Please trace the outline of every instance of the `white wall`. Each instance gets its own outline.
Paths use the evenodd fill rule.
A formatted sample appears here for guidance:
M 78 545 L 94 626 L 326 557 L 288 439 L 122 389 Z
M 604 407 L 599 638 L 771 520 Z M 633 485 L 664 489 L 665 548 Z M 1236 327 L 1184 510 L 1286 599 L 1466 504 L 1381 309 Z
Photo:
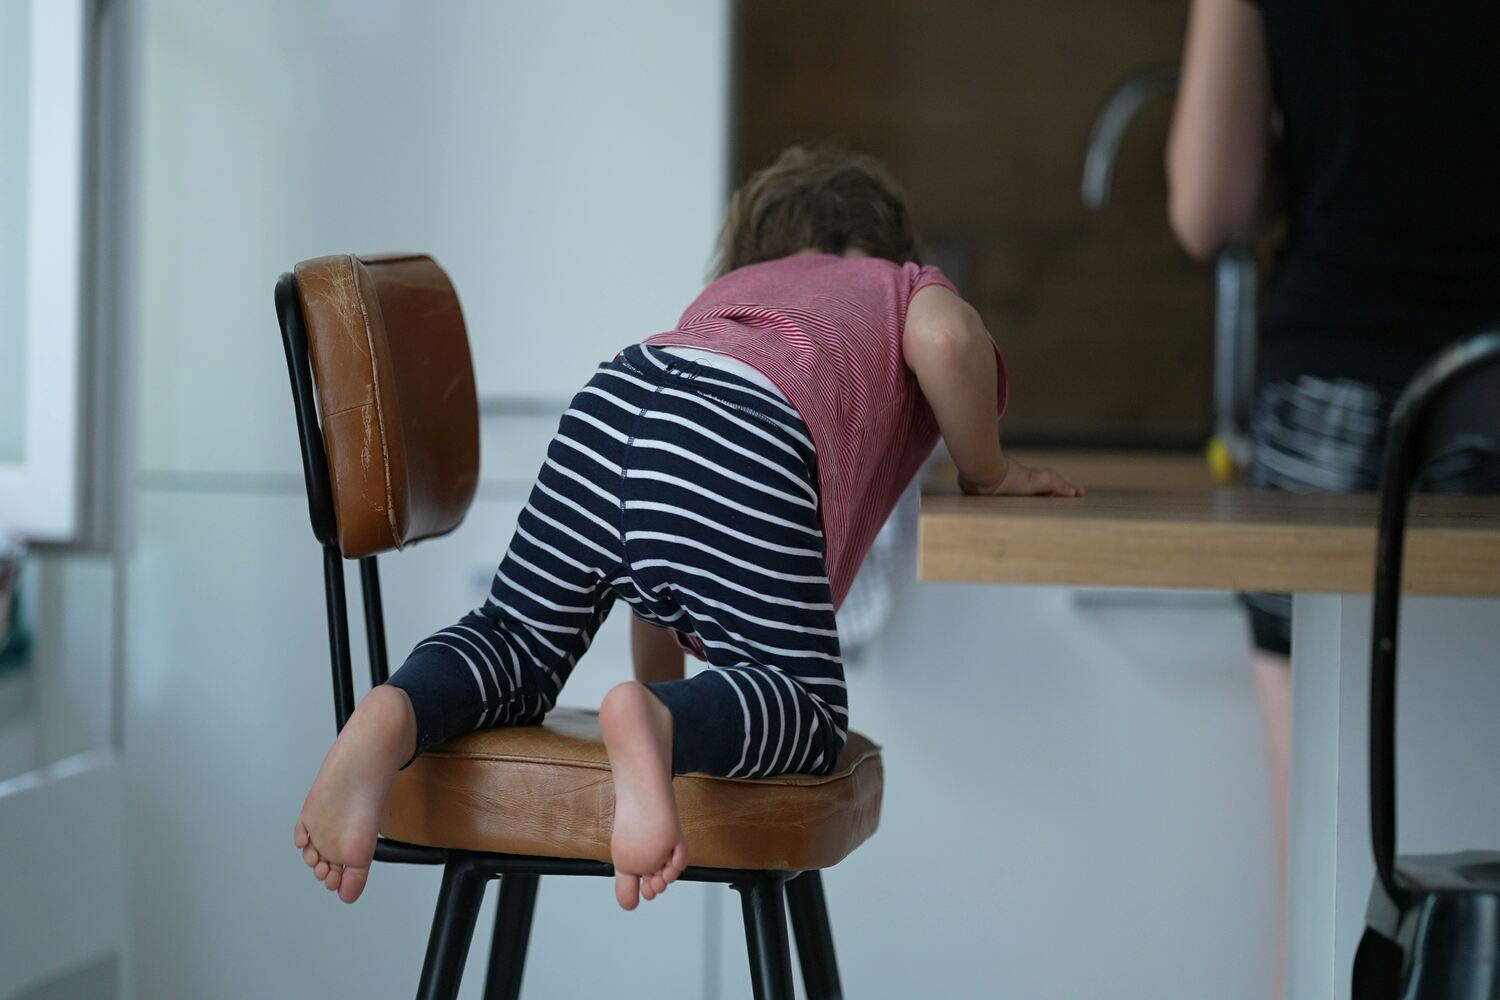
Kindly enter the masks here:
M 588 3 L 452 2 L 424 4 L 360 0 L 236 3 L 159 0 L 147 8 L 145 246 L 144 467 L 152 471 L 292 471 L 284 365 L 269 303 L 276 276 L 300 259 L 325 253 L 416 248 L 430 252 L 447 267 L 462 295 L 482 391 L 558 395 L 576 386 L 599 358 L 671 324 L 700 286 L 724 198 L 727 16 L 723 2 Z
M 318 554 L 307 524 L 284 362 L 270 297 L 277 275 L 301 258 L 330 252 L 414 248 L 432 252 L 451 272 L 465 305 L 482 392 L 559 397 L 615 349 L 669 326 L 700 286 L 724 198 L 727 7 L 720 1 L 597 4 L 155 1 L 146 8 L 142 412 L 138 545 L 131 561 L 125 721 L 136 997 L 401 996 L 414 990 L 437 886 L 436 870 L 382 866 L 360 906 L 344 908 L 312 882 L 289 847 L 290 826 L 332 732 Z M 618 918 L 607 882 L 553 880 L 542 887 L 527 982 L 531 996 L 602 995 L 652 942 L 677 941 L 686 952 L 661 997 L 703 997 L 706 888 L 690 886 L 638 920 Z M 487 422 L 483 497 L 462 531 L 386 566 L 392 647 L 398 651 L 479 601 L 515 517 L 518 477 L 530 477 L 541 458 L 531 421 Z M 617 665 L 582 678 L 569 695 L 587 704 L 625 674 L 623 618 L 600 640 L 598 661 Z M 472 964 L 465 994 L 477 996 L 483 974 Z
M 355 249 L 425 248 L 450 269 L 465 304 L 483 391 L 556 397 L 575 387 L 601 356 L 670 324 L 699 287 L 725 193 L 726 2 L 629 3 L 153 2 L 147 8 L 142 433 L 138 547 L 129 564 L 125 727 L 136 997 L 402 996 L 414 986 L 438 878 L 432 870 L 382 866 L 360 904 L 344 909 L 311 882 L 289 846 L 291 821 L 332 732 L 317 553 L 308 529 L 271 291 L 276 275 L 304 256 Z M 1065 591 L 911 585 L 883 645 L 850 669 L 855 722 L 887 745 L 888 790 L 880 835 L 827 878 L 845 980 L 852 996 L 1266 997 L 1270 964 L 1271 843 L 1261 751 L 1240 623 L 1230 609 L 1080 613 Z M 544 880 L 527 979 L 529 996 L 748 996 L 737 904 L 724 889 L 683 885 L 639 915 L 619 914 L 604 883 Z M 546 422 L 486 420 L 484 496 L 461 531 L 387 563 L 388 608 L 395 654 L 478 600 L 539 455 Z M 587 705 L 625 673 L 624 615 L 616 615 L 567 693 Z M 465 994 L 477 996 L 482 945 L 476 947 Z

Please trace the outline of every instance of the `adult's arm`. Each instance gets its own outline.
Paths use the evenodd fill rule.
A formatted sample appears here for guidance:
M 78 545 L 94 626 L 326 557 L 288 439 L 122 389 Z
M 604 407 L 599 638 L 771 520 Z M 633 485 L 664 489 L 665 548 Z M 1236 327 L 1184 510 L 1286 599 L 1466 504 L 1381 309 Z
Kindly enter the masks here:
M 1227 244 L 1252 236 L 1261 215 L 1270 143 L 1272 100 L 1268 57 L 1262 11 L 1248 0 L 1192 0 L 1184 52 L 1182 76 L 1167 145 L 1170 225 L 1182 246 L 1193 259 L 1209 260 Z

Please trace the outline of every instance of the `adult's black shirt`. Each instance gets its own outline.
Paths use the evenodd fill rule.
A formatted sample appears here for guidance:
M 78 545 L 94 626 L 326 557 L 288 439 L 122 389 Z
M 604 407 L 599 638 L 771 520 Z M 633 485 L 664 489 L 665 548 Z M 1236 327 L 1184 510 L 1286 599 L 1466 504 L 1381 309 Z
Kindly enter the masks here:
M 1284 141 L 1276 159 L 1291 228 L 1263 303 L 1259 369 L 1262 380 L 1312 374 L 1400 385 L 1436 348 L 1488 321 L 1500 321 L 1500 0 L 1258 0 L 1264 19 L 1274 98 L 1284 118 Z

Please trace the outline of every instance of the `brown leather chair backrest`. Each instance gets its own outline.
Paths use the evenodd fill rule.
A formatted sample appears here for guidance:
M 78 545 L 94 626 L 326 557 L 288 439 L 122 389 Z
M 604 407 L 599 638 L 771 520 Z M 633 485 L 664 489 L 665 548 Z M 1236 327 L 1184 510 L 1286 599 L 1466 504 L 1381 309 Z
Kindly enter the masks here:
M 462 522 L 474 495 L 479 474 L 478 409 L 471 357 L 459 300 L 445 272 L 426 255 L 338 255 L 297 263 L 294 272 L 307 338 L 329 468 L 340 547 L 345 558 L 360 558 L 449 532 Z

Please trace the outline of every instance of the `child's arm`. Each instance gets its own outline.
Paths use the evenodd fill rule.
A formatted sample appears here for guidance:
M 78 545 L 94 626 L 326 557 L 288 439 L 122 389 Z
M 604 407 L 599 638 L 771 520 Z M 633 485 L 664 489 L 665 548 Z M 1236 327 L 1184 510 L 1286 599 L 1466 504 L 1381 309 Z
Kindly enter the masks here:
M 685 654 L 670 630 L 650 623 L 636 616 L 632 616 L 631 631 L 632 656 L 635 680 L 642 683 L 649 683 L 683 679 L 685 675 Z
M 937 420 L 942 435 L 957 466 L 960 486 L 965 492 L 998 495 L 1029 495 L 1080 496 L 1083 492 L 1050 469 L 1030 468 L 1002 454 L 997 434 L 997 365 L 993 343 L 976 311 L 946 287 L 929 285 L 919 290 L 910 303 L 903 338 L 903 354 Z

